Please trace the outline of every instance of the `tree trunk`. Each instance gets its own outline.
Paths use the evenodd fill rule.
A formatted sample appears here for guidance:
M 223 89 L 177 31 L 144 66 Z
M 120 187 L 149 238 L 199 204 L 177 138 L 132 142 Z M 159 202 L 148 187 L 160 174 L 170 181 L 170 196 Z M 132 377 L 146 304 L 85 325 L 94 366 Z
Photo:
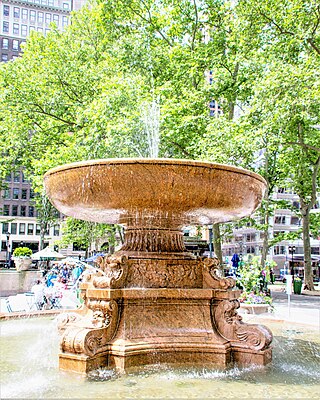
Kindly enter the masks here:
M 303 203 L 301 199 L 300 199 L 302 218 L 303 236 L 304 258 L 304 290 L 315 290 L 313 282 L 313 276 L 311 256 L 311 252 L 310 235 L 309 236 L 310 228 L 310 213 L 308 207 L 303 207 Z
M 268 256 L 269 244 L 269 225 L 267 225 L 267 226 L 263 232 L 264 233 L 263 244 L 261 252 L 261 267 L 263 271 L 265 269 L 267 254 Z
M 44 239 L 46 228 L 46 226 L 42 223 L 40 223 L 40 238 L 39 247 L 39 251 L 43 249 L 44 247 Z
M 214 252 L 220 263 L 221 269 L 223 272 L 223 263 L 222 254 L 221 239 L 220 228 L 220 224 L 216 223 L 217 224 L 213 224 L 213 242 Z

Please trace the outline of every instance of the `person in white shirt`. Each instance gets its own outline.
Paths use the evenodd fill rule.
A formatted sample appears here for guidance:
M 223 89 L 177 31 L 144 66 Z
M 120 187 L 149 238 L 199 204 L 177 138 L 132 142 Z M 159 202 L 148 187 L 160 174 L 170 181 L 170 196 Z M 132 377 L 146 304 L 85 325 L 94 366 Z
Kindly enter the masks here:
M 45 287 L 41 280 L 37 280 L 35 284 L 35 285 L 32 286 L 31 291 L 33 294 L 34 292 L 34 301 L 36 305 L 37 309 L 41 310 L 43 307 L 45 303 L 44 291 Z

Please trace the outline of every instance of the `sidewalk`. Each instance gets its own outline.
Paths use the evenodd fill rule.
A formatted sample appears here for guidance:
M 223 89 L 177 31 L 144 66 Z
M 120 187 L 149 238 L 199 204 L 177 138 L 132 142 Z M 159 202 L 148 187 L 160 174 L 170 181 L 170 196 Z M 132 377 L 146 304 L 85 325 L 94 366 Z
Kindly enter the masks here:
M 302 324 L 312 326 L 318 328 L 320 332 L 320 289 L 318 285 L 316 292 L 309 292 L 303 291 L 300 295 L 290 294 L 290 305 L 288 296 L 285 291 L 285 285 L 279 284 L 274 285 L 269 285 L 272 295 L 274 308 L 273 308 L 272 312 L 265 313 L 257 315 L 240 313 L 245 322 L 259 322 L 259 320 L 268 320 L 276 322 L 285 322 Z

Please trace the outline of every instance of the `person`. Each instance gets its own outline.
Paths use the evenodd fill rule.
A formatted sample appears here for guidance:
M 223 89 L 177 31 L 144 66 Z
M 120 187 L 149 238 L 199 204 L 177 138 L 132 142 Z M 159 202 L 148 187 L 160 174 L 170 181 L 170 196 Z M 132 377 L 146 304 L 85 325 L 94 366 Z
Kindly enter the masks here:
M 270 278 L 271 284 L 274 284 L 275 280 L 275 277 L 273 269 L 271 267 L 270 272 Z
M 82 266 L 77 265 L 73 270 L 72 273 L 73 278 L 73 282 L 74 284 L 76 283 L 78 279 L 81 275 L 83 271 L 83 270 Z
M 38 310 L 41 310 L 43 307 L 45 303 L 45 297 L 44 290 L 45 288 L 41 280 L 37 280 L 35 284 L 32 286 L 31 291 L 34 295 L 34 302 Z
M 66 284 L 68 282 L 69 278 L 69 272 L 67 266 L 64 266 L 61 273 L 62 283 Z

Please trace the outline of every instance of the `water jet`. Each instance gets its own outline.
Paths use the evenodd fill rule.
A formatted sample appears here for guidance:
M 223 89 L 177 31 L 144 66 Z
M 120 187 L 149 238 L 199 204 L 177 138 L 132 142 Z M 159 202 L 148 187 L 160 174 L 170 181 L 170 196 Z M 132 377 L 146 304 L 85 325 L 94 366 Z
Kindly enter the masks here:
M 122 248 L 112 256 L 102 257 L 98 260 L 99 266 L 103 272 L 88 274 L 86 281 L 81 284 L 81 294 L 84 300 L 83 308 L 74 314 L 66 314 L 59 326 L 61 335 L 59 363 L 61 369 L 83 373 L 102 367 L 114 368 L 120 371 L 126 371 L 133 367 L 159 363 L 188 366 L 226 366 L 233 363 L 240 365 L 256 364 L 265 365 L 271 361 L 271 347 L 272 335 L 269 329 L 261 325 L 245 324 L 237 312 L 240 292 L 234 288 L 236 282 L 231 278 L 219 277 L 219 260 L 198 258 L 187 252 L 184 246 L 182 230 L 183 226 L 196 224 L 200 225 L 231 221 L 249 215 L 255 211 L 263 198 L 266 182 L 261 176 L 241 168 L 198 161 L 167 159 L 106 159 L 74 163 L 54 168 L 46 173 L 44 179 L 45 187 L 50 200 L 57 209 L 66 215 L 85 220 L 108 223 L 119 223 L 125 227 L 125 239 Z

